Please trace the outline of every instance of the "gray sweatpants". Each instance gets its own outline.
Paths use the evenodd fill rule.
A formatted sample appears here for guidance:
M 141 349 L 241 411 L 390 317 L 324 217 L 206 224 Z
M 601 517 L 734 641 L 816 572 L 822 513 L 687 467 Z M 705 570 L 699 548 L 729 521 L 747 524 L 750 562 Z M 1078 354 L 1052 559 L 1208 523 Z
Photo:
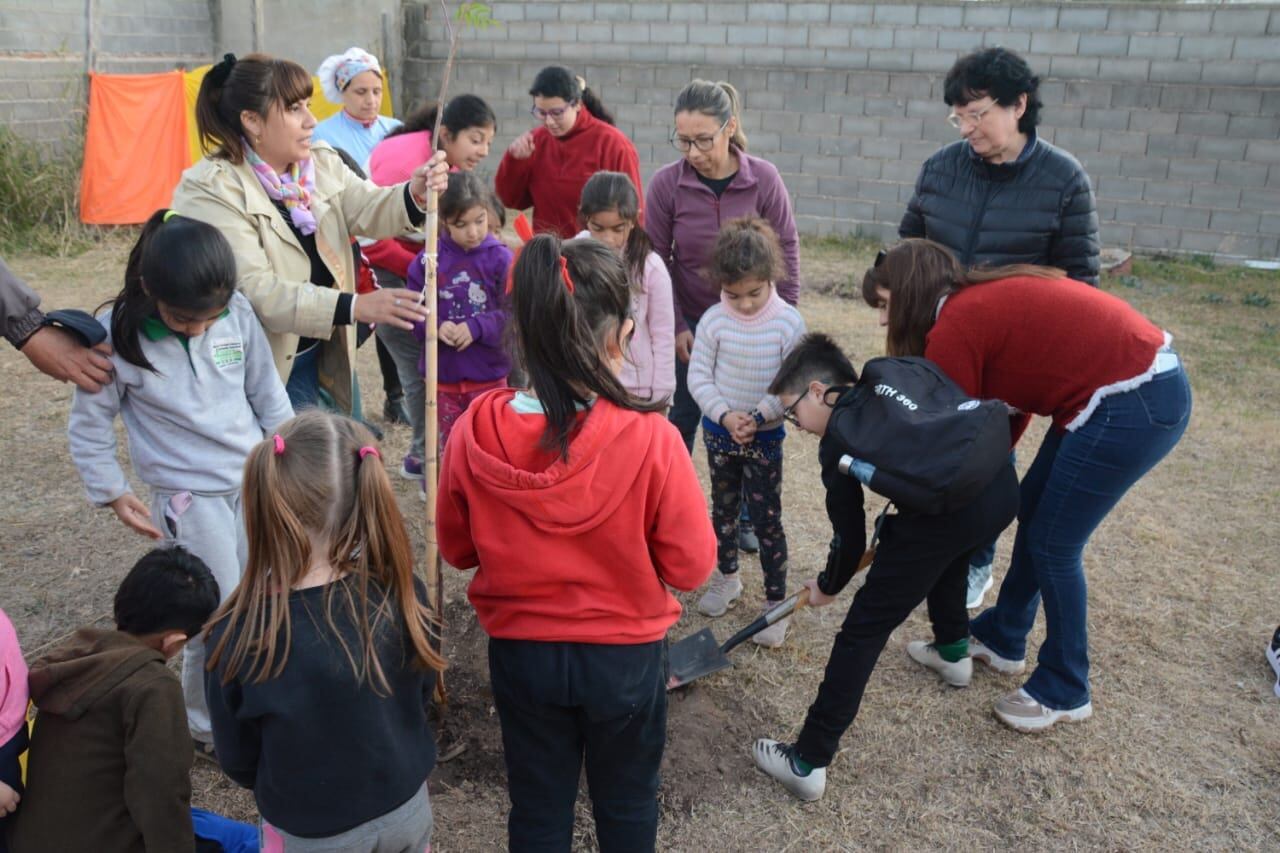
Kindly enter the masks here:
M 192 494 L 192 504 L 173 521 L 167 519 L 165 511 L 175 492 L 152 491 L 152 521 L 166 536 L 166 544 L 180 544 L 208 565 L 219 588 L 219 602 L 224 601 L 239 584 L 247 558 L 247 540 L 243 518 L 240 491 L 224 494 Z M 211 724 L 204 689 L 205 644 L 199 636 L 190 639 L 184 648 L 181 678 L 190 732 L 193 738 L 205 743 L 212 742 Z
M 424 459 L 425 431 L 425 381 L 418 368 L 419 361 L 423 352 L 423 343 L 417 340 L 412 332 L 384 324 L 378 324 L 374 333 L 390 353 L 395 364 L 405 398 L 405 405 L 412 430 L 412 438 L 409 454 L 420 460 Z M 389 288 L 406 286 L 402 279 L 384 270 L 375 270 L 375 275 L 380 286 Z
M 323 838 L 308 838 L 293 836 L 263 821 L 261 827 L 260 848 L 263 853 L 370 853 L 423 853 L 430 850 L 430 841 L 433 825 L 433 818 L 426 782 L 420 790 L 405 803 L 388 813 L 340 834 Z

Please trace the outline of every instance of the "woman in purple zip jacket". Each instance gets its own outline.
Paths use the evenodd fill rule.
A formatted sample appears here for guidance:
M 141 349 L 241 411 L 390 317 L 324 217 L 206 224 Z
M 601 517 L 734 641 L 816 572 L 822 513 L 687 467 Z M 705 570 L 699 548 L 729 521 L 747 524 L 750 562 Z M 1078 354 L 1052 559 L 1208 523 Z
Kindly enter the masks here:
M 645 228 L 658 255 L 667 263 L 672 279 L 676 311 L 676 390 L 669 418 L 678 428 L 691 451 L 701 413 L 687 389 L 687 372 L 696 324 L 704 312 L 720 300 L 719 289 L 708 283 L 703 272 L 721 226 L 735 218 L 754 215 L 766 219 L 777 234 L 783 251 L 787 277 L 775 283 L 780 297 L 795 305 L 800 291 L 798 237 L 789 196 L 775 166 L 746 152 L 747 140 L 739 119 L 739 95 L 729 83 L 694 80 L 679 93 L 675 106 L 675 126 L 670 142 L 684 157 L 657 170 L 649 184 L 644 215 Z
M 774 164 L 746 153 L 747 139 L 741 127 L 738 92 L 728 83 L 694 79 L 677 95 L 671 144 L 685 157 L 659 169 L 649 183 L 644 214 L 645 229 L 656 252 L 669 267 L 675 304 L 676 386 L 669 418 L 677 426 L 691 454 L 701 413 L 688 390 L 687 374 L 697 322 L 708 308 L 720 301 L 720 291 L 704 275 L 712 247 L 723 224 L 743 216 L 758 216 L 766 220 L 777 234 L 783 253 L 786 277 L 774 283 L 780 298 L 795 306 L 800 290 L 798 235 L 789 196 Z M 759 546 L 748 519 L 739 518 L 739 545 L 743 551 L 756 552 Z

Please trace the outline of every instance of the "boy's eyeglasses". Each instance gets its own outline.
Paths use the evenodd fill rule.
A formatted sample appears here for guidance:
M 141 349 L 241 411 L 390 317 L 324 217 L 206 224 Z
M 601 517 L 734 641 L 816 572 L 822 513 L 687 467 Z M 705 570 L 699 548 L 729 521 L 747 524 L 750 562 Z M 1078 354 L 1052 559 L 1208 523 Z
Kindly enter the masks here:
M 800 429 L 801 426 L 795 413 L 795 410 L 803 396 L 796 398 L 796 401 L 782 411 L 782 416 L 783 420 Z
M 961 129 L 966 123 L 976 127 L 983 119 L 997 104 L 993 103 L 983 109 L 973 113 L 961 115 L 953 112 L 946 119 L 951 126 L 956 129 Z
M 569 109 L 577 105 L 578 101 L 574 100 L 569 102 L 563 107 L 547 110 L 540 109 L 536 106 L 532 107 L 530 113 L 532 116 L 540 121 L 544 121 L 548 118 L 559 121 Z
M 691 138 L 679 136 L 673 131 L 670 137 L 671 144 L 680 152 L 687 153 L 691 148 L 695 148 L 699 151 L 704 152 L 710 151 L 719 135 L 724 131 L 727 126 L 729 120 L 728 118 L 712 136 L 702 136 Z

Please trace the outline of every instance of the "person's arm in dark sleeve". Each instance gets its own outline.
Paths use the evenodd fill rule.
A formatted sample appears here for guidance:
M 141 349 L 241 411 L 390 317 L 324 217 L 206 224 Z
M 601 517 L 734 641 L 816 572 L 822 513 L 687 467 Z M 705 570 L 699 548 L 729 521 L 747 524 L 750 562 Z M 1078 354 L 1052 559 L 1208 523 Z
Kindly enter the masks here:
M 1065 195 L 1061 218 L 1061 228 L 1051 241 L 1048 256 L 1049 265 L 1066 270 L 1068 277 L 1098 287 L 1101 262 L 1100 253 L 1101 249 L 1098 218 L 1095 199 L 1087 174 L 1081 171 Z
M 826 508 L 833 532 L 829 548 L 826 566 L 818 578 L 818 587 L 825 594 L 834 596 L 840 593 L 853 577 L 866 546 L 864 495 L 861 484 L 853 477 L 840 473 L 838 463 L 844 451 L 836 439 L 826 435 L 820 444 L 819 453 L 822 480 L 826 491 Z
M 40 296 L 17 277 L 0 258 L 0 334 L 16 348 L 20 348 L 42 325 L 45 316 L 38 307 L 41 301 Z
M 898 230 L 899 237 L 903 239 L 912 238 L 926 238 L 925 220 L 922 204 L 922 187 L 926 168 L 922 167 L 916 182 L 914 191 L 909 201 Z

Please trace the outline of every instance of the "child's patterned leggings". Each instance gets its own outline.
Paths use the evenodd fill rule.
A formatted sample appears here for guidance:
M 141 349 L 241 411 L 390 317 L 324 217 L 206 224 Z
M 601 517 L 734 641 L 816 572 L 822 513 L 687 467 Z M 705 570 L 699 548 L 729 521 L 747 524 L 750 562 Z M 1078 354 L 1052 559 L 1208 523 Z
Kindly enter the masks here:
M 487 391 L 497 388 L 506 387 L 506 378 L 486 383 L 439 383 L 437 387 L 438 392 L 437 399 L 439 431 L 439 450 L 443 451 L 454 424 L 466 410 L 471 402 Z
M 764 574 L 766 598 L 770 601 L 780 601 L 786 596 L 787 545 L 781 520 L 782 462 L 781 453 L 775 461 L 756 455 L 751 456 L 722 452 L 708 447 L 712 505 L 712 518 L 718 545 L 718 567 L 722 574 L 734 574 L 738 569 L 738 527 L 741 502 L 745 496 L 749 516 L 759 541 L 759 556 Z

